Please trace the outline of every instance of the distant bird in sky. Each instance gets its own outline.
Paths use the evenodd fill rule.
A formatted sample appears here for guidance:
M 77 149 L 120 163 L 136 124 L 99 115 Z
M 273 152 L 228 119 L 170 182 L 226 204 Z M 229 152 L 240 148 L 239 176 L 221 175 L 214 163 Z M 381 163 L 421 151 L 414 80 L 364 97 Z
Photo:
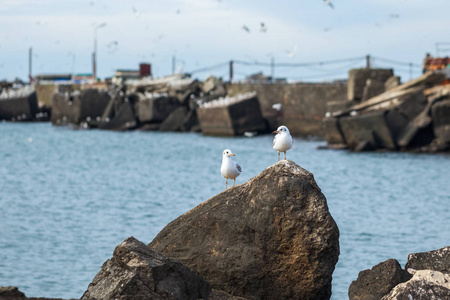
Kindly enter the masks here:
M 263 22 L 262 23 L 261 21 L 260 26 L 261 24 L 260 31 L 264 33 L 267 32 L 267 28 Z
M 332 0 L 323 0 L 325 5 L 327 5 L 331 8 L 334 9 L 334 3 L 333 5 Z
M 324 28 L 324 32 L 332 31 L 330 30 L 333 28 L 328 27 L 326 28 Z
M 393 14 L 393 13 L 388 16 L 392 19 L 398 19 L 400 17 L 399 14 Z
M 180 9 L 177 9 L 176 12 L 178 14 L 180 14 L 181 10 L 180 12 Z
M 278 129 L 273 133 L 276 133 L 273 140 L 273 149 L 278 151 L 278 162 L 280 159 L 280 152 L 284 152 L 284 158 L 286 161 L 286 151 L 292 148 L 293 142 L 292 138 L 290 134 L 289 129 L 285 126 L 283 125 L 278 127 Z
M 249 27 L 248 27 L 244 24 L 242 27 L 242 29 L 246 31 L 248 33 L 250 33 L 250 31 Z
M 235 185 L 236 177 L 237 177 L 241 174 L 242 170 L 241 166 L 232 159 L 231 156 L 235 156 L 230 149 L 225 149 L 223 152 L 223 156 L 221 168 L 221 174 L 226 180 L 226 190 L 227 188 L 227 183 L 228 179 L 233 179 L 234 181 L 233 187 Z
M 135 7 L 132 7 L 133 13 L 134 13 L 136 18 L 139 18 L 140 16 L 140 14 Z
M 290 50 L 285 50 L 285 53 L 286 51 L 288 57 L 293 57 L 297 51 L 298 49 L 297 45 L 294 45 L 292 49 Z

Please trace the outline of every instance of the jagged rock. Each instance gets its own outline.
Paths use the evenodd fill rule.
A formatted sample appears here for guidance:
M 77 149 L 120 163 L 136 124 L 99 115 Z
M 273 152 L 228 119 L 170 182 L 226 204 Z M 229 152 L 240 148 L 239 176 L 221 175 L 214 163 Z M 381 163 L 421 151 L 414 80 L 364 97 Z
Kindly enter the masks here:
M 141 242 L 132 237 L 130 237 L 116 247 L 112 258 L 106 261 L 103 265 L 100 271 L 89 285 L 81 300 L 96 299 L 187 299 L 207 299 L 211 291 L 210 285 L 206 282 L 197 274 L 178 262 L 174 261 L 151 249 Z
M 406 270 L 410 271 L 410 269 L 415 270 L 431 270 L 438 271 L 444 273 L 450 274 L 450 246 L 428 252 L 414 253 L 408 255 L 408 261 L 405 266 Z
M 397 260 L 393 259 L 389 259 L 375 266 L 371 269 L 365 270 L 360 272 L 356 281 L 354 281 L 350 284 L 348 295 L 350 300 L 378 300 L 389 293 L 397 284 L 405 282 L 411 278 L 410 274 L 401 268 L 401 267 Z
M 24 298 L 26 297 L 24 293 L 20 291 L 19 290 L 17 287 L 9 286 L 7 287 L 0 287 L 0 299 L 22 298 Z
M 183 106 L 181 106 L 174 110 L 161 124 L 159 129 L 162 131 L 180 131 L 181 128 L 188 113 L 187 108 Z
M 328 210 L 327 201 L 314 179 L 313 175 L 291 161 L 281 160 L 244 184 L 228 189 L 194 208 L 168 224 L 148 246 L 184 264 L 197 272 L 215 288 L 233 295 L 254 299 L 329 299 L 331 295 L 331 279 L 339 254 L 339 230 Z
M 442 299 L 450 299 L 450 275 L 441 273 L 441 272 L 429 270 L 420 270 L 415 273 L 413 277 L 409 281 L 400 284 L 393 288 L 389 295 L 384 296 L 381 300 L 411 300 L 409 299 L 418 300 L 430 300 L 434 299 L 438 300 Z

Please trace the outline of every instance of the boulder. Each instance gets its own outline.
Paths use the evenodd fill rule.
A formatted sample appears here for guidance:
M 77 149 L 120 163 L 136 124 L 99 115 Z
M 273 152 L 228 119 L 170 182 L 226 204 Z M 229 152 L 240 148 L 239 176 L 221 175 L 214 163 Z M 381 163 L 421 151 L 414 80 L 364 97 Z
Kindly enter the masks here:
M 433 123 L 433 129 L 435 136 L 444 142 L 450 144 L 450 99 L 448 99 L 439 101 L 432 106 L 432 112 L 431 112 Z
M 332 274 L 339 257 L 339 230 L 328 209 L 326 198 L 317 185 L 312 174 L 289 160 L 281 160 L 244 184 L 230 188 L 194 208 L 173 221 L 162 230 L 148 246 L 184 264 L 197 272 L 215 288 L 230 294 L 252 299 L 329 299 L 331 295 L 331 286 Z
M 161 124 L 159 129 L 162 131 L 180 131 L 186 117 L 188 113 L 187 108 L 183 106 L 181 106 L 174 110 Z
M 207 299 L 211 291 L 210 285 L 206 282 L 197 274 L 181 264 L 166 257 L 160 253 L 149 248 L 144 244 L 132 237 L 130 237 L 115 248 L 112 258 L 106 261 L 103 265 L 100 271 L 94 278 L 81 298 L 82 300 L 95 299 L 199 299 Z
M 402 269 L 398 261 L 394 259 L 389 259 L 375 266 L 371 269 L 365 270 L 360 272 L 356 281 L 354 281 L 350 284 L 348 295 L 350 300 L 379 300 L 390 292 L 397 284 L 405 282 L 412 277 L 409 273 Z
M 390 293 L 382 298 L 382 300 L 407 300 L 411 299 L 415 300 L 446 299 L 450 299 L 450 275 L 436 271 L 428 270 L 420 270 L 415 273 L 413 277 L 409 281 L 400 284 L 393 288 Z
M 152 122 L 161 122 L 165 120 L 174 110 L 181 106 L 180 102 L 177 98 L 171 97 L 160 97 L 156 98 L 148 98 L 140 100 L 136 104 L 137 117 L 141 123 Z
M 26 298 L 25 294 L 18 289 L 17 287 L 9 286 L 7 287 L 0 287 L 0 299 L 7 299 L 22 298 Z
M 413 270 L 431 270 L 438 271 L 444 273 L 450 274 L 450 246 L 439 249 L 427 252 L 415 253 L 409 254 L 408 261 L 405 266 L 406 270 L 413 272 Z

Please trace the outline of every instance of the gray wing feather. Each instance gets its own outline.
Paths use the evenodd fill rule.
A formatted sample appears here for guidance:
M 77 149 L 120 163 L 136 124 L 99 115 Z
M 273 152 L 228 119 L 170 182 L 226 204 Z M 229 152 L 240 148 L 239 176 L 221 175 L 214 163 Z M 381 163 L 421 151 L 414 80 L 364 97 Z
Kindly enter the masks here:
M 236 163 L 236 166 L 239 172 L 242 172 L 242 169 L 240 165 Z

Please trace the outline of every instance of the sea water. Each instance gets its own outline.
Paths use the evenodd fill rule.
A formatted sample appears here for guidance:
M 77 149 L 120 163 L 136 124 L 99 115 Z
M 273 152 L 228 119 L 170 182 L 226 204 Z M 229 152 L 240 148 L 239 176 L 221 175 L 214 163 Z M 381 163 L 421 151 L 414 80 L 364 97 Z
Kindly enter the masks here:
M 148 244 L 163 227 L 175 218 L 225 189 L 225 181 L 220 174 L 222 151 L 229 147 L 236 155 L 235 160 L 241 164 L 243 171 L 236 184 L 244 183 L 277 161 L 277 154 L 272 148 L 272 135 L 266 135 L 249 138 L 229 138 L 207 137 L 194 133 L 116 132 L 93 130 L 75 130 L 65 127 L 54 127 L 47 123 L 0 123 L 0 286 L 17 286 L 29 297 L 79 298 L 107 259 L 111 257 L 115 247 L 131 235 Z M 357 278 L 359 272 L 387 259 L 396 258 L 404 267 L 409 253 L 427 251 L 450 245 L 450 156 L 444 154 L 380 153 L 351 153 L 346 151 L 316 150 L 325 142 L 295 139 L 293 149 L 287 152 L 288 158 L 313 173 L 318 184 L 327 198 L 329 209 L 340 230 L 340 256 L 333 276 L 332 299 L 346 299 L 349 283 Z

